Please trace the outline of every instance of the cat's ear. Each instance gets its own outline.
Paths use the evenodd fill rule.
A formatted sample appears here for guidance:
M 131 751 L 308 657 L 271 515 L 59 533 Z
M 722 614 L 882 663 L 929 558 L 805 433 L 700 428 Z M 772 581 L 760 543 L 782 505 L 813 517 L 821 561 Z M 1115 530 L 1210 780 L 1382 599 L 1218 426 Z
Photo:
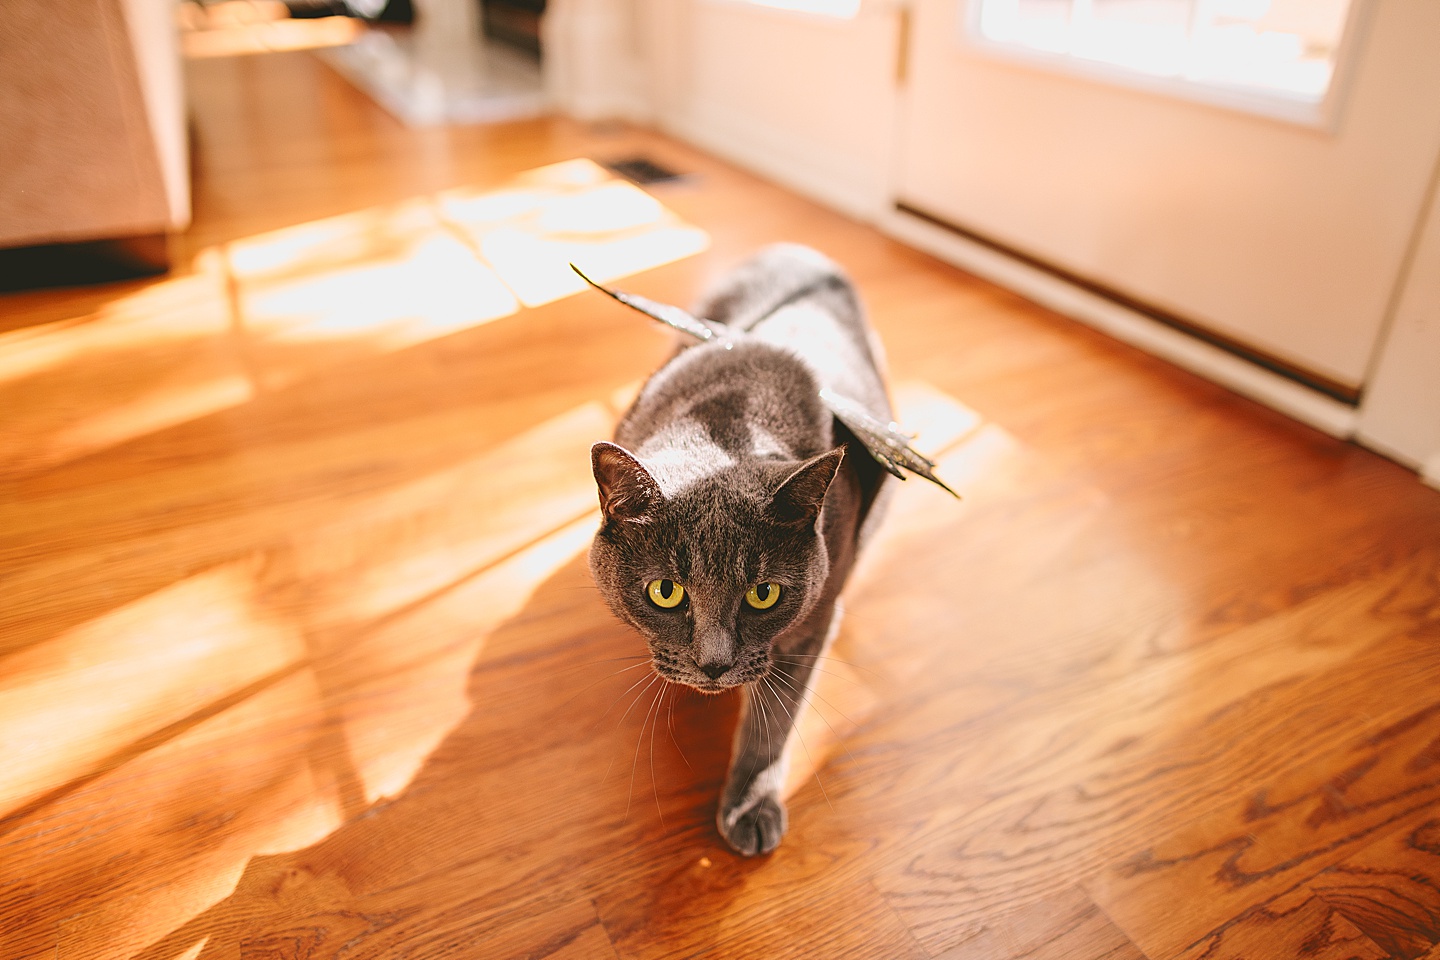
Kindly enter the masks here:
M 637 458 L 618 445 L 607 442 L 598 442 L 592 446 L 591 455 L 593 472 L 598 488 L 600 503 L 607 520 L 643 522 L 662 499 L 661 489 Z
M 768 510 L 772 517 L 783 524 L 794 525 L 814 522 L 823 503 L 824 497 L 843 459 L 845 448 L 841 446 L 806 461 L 784 481 L 774 495 Z

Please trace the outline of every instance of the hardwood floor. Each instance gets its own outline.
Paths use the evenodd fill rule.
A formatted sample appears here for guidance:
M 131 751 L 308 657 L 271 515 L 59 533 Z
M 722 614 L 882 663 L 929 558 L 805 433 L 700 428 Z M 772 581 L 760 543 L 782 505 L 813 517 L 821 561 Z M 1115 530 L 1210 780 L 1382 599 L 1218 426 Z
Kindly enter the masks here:
M 487 128 L 406 130 L 304 53 L 195 62 L 196 225 L 177 244 L 188 269 L 164 281 L 0 297 L 0 890 L 0 956 L 7 958 L 824 958 L 1215 958 L 1440 957 L 1440 495 L 1391 462 L 1322 435 L 910 250 L 662 136 L 551 120 Z M 593 294 L 547 299 L 553 277 L 512 253 L 537 237 L 637 265 L 707 242 L 703 251 L 625 278 L 624 287 L 678 303 L 760 244 L 783 239 L 818 245 L 853 271 L 886 342 L 899 408 L 964 500 L 909 482 L 847 592 L 847 618 L 809 716 L 790 789 L 791 833 L 773 856 L 748 862 L 727 853 L 712 823 L 736 701 L 674 692 L 638 699 L 628 665 L 643 645 L 604 610 L 583 563 L 596 509 L 586 450 L 670 347 L 665 333 Z M 525 213 L 539 193 L 611 189 L 583 162 L 514 180 L 549 163 L 643 153 L 694 176 L 650 191 L 669 215 L 623 191 L 602 193 L 600 225 Z

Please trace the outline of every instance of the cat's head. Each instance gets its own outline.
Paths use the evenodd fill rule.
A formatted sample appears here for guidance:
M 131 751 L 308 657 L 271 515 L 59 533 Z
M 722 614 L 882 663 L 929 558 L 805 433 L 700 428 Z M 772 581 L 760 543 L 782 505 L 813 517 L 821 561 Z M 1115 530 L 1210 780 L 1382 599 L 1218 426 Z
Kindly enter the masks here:
M 668 495 L 639 459 L 615 443 L 597 443 L 591 452 L 604 517 L 589 556 L 596 584 L 612 610 L 646 637 L 657 672 L 663 677 L 711 693 L 756 680 L 769 672 L 774 640 L 811 611 L 824 589 L 829 570 L 828 554 L 816 524 L 825 496 L 843 457 L 843 447 L 800 462 L 753 462 L 728 467 Z

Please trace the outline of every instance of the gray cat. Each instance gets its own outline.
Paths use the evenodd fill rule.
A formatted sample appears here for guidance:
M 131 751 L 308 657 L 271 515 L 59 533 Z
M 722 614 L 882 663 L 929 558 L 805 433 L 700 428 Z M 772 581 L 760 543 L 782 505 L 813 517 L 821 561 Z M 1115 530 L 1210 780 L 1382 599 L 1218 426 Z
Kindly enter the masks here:
M 646 637 L 656 673 L 709 694 L 742 685 L 745 697 L 716 823 L 730 846 L 745 856 L 773 851 L 788 825 L 782 791 L 793 729 L 819 657 L 838 624 L 836 602 L 863 540 L 878 518 L 877 502 L 887 476 L 883 467 L 820 400 L 822 388 L 844 396 L 882 424 L 892 420 L 877 345 L 850 282 L 836 265 L 809 248 L 785 245 L 768 248 L 723 279 L 698 307 L 717 336 L 681 350 L 650 378 L 617 427 L 615 442 L 594 444 L 592 462 L 604 517 L 589 554 L 594 580 L 612 611 Z

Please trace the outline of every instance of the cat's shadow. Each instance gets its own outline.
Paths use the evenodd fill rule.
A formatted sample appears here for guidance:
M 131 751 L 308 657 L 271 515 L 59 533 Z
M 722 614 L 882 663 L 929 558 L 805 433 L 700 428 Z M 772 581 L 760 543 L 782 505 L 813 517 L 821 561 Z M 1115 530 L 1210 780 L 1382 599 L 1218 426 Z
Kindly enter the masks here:
M 735 696 L 707 697 L 677 687 L 657 696 L 661 685 L 629 679 L 649 675 L 642 640 L 605 610 L 581 554 L 572 558 L 537 586 L 526 605 L 488 636 L 468 678 L 469 712 L 432 752 L 403 792 L 375 802 L 309 848 L 252 857 L 231 894 L 138 954 L 136 960 L 351 956 L 438 955 L 457 936 L 479 936 L 533 913 L 537 929 L 603 915 L 606 903 L 627 916 L 652 889 L 703 864 L 707 905 L 716 910 L 741 891 L 757 862 L 737 859 L 724 848 L 712 821 L 739 702 Z

